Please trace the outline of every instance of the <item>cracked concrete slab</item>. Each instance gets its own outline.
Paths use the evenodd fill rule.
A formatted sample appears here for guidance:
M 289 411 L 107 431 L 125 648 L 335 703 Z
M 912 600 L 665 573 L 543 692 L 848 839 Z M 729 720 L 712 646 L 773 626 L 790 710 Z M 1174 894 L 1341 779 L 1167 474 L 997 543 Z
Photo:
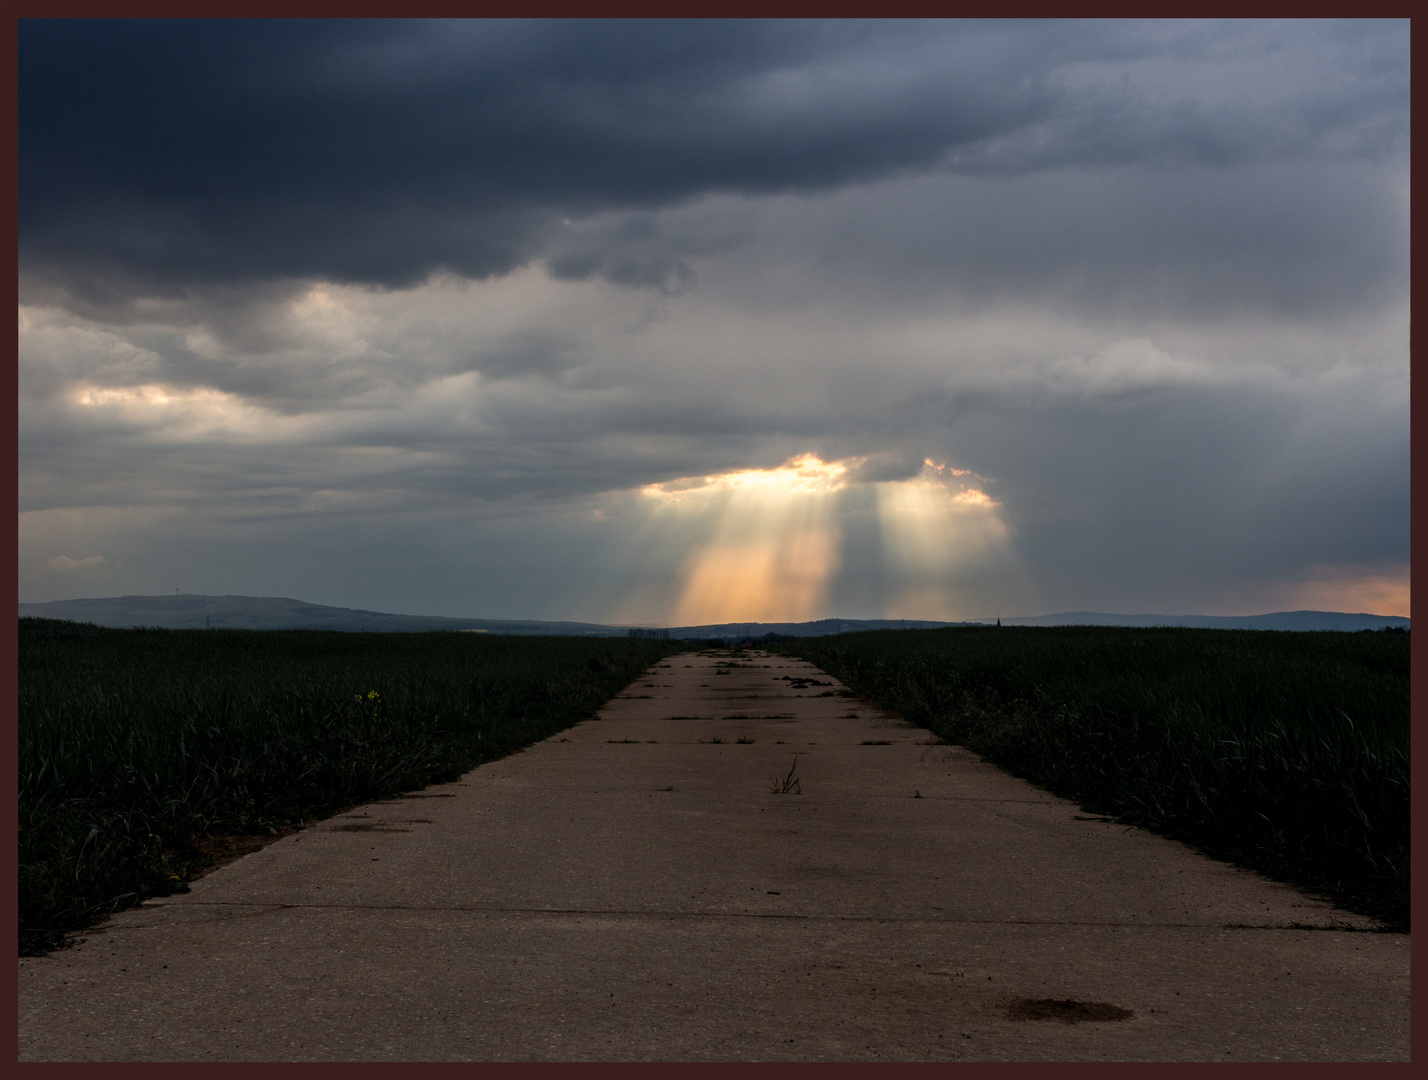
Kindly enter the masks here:
M 110 920 L 75 948 L 20 962 L 22 1060 L 1408 1060 L 1409 940 L 1289 887 L 1204 857 L 1176 842 L 1096 818 L 855 697 L 808 663 L 754 652 L 740 658 L 690 654 L 663 661 L 610 702 L 596 718 L 443 786 L 359 808 L 278 841 L 200 879 L 188 894 L 154 900 Z

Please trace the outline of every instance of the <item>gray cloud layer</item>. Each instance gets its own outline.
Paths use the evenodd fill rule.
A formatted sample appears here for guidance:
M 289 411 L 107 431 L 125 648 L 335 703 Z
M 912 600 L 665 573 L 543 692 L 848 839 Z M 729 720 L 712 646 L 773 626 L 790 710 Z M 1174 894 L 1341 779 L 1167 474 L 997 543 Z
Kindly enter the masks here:
M 133 275 L 137 288 L 293 276 L 401 287 L 440 269 L 476 276 L 505 272 L 546 249 L 558 220 L 608 210 L 667 206 L 711 193 L 810 193 L 932 167 L 1003 176 L 1055 168 L 1227 166 L 1284 159 L 1376 160 L 1403 155 L 1407 145 L 1407 36 L 1402 24 L 883 23 L 693 22 L 90 21 L 32 20 L 22 27 L 21 203 L 23 260 L 27 268 L 73 289 L 104 295 Z M 677 255 L 651 251 L 637 230 L 555 254 L 556 274 L 604 273 L 639 284 L 677 271 Z
M 661 534 L 627 492 L 649 483 L 778 463 L 800 453 L 863 459 L 862 481 L 904 479 L 929 456 L 983 476 L 1010 536 L 1000 561 L 957 572 L 965 616 L 988 606 L 1236 609 L 1293 604 L 1295 582 L 1407 573 L 1408 32 L 1405 22 L 1078 23 L 125 21 L 31 20 L 21 32 L 22 595 L 156 588 L 180 566 L 194 591 L 288 592 L 308 599 L 456 613 L 604 618 L 652 578 L 678 576 L 685 535 Z M 840 502 L 843 568 L 827 601 L 874 615 L 887 598 L 877 530 L 854 496 Z

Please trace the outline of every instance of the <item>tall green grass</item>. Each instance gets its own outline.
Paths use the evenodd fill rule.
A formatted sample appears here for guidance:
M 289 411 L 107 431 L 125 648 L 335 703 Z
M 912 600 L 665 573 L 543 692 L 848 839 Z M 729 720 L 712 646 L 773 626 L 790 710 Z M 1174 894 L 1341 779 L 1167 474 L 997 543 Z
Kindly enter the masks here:
M 1210 854 L 1334 897 L 1342 905 L 1406 930 L 1409 924 L 1409 635 L 1400 633 L 1274 632 L 1167 628 L 1005 627 L 856 633 L 782 644 L 776 648 L 816 663 L 864 695 L 1028 780 L 1095 811 L 1190 842 Z
M 207 835 L 266 831 L 328 815 L 339 808 L 444 781 L 562 730 L 590 713 L 659 658 L 678 650 L 681 644 L 655 640 L 490 636 L 464 633 L 376 634 L 300 631 L 113 629 L 49 620 L 19 620 L 19 901 L 21 953 L 43 951 L 104 914 L 183 887 L 204 862 L 194 843 Z

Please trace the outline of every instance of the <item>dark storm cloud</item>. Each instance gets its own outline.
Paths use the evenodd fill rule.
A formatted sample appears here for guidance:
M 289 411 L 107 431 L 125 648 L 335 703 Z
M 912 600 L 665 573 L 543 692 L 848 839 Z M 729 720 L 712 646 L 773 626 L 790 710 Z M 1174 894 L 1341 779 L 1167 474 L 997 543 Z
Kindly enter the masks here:
M 915 537 L 879 501 L 931 458 L 987 500 L 947 534 L 966 547 L 946 570 L 961 616 L 1077 609 L 1245 611 L 1280 601 L 1276 583 L 1363 577 L 1407 581 L 1408 41 L 1407 22 L 72 21 L 28 20 L 21 28 L 20 571 L 28 599 L 95 587 L 137 592 L 185 587 L 448 614 L 610 618 L 640 589 L 675 588 L 712 520 L 661 505 L 643 486 L 777 465 L 810 452 L 851 470 L 840 508 L 844 561 L 826 614 L 877 615 L 920 574 Z M 972 519 L 1008 529 L 979 555 Z
M 25 20 L 20 42 L 21 260 L 32 296 L 57 288 L 93 302 L 216 282 L 308 276 L 386 286 L 413 284 L 439 268 L 479 278 L 546 255 L 553 274 L 678 289 L 692 274 L 677 247 L 638 227 L 567 235 L 560 222 L 612 210 L 654 209 L 712 193 L 808 192 L 931 167 L 1005 176 L 1049 168 L 1236 163 L 1308 155 L 1352 160 L 1403 154 L 1407 138 L 1407 36 L 1396 23 L 990 23 L 715 21 L 492 22 L 137 20 Z
M 798 256 L 814 265 L 814 280 L 828 287 L 846 287 L 855 279 L 867 303 L 915 303 L 950 292 L 969 305 L 1033 297 L 1083 314 L 1147 316 L 1156 313 L 1201 317 L 1251 310 L 1301 317 L 1404 300 L 1411 247 L 1404 227 L 1404 176 L 1364 162 L 1273 162 L 1253 162 L 1232 170 L 1198 164 L 1177 171 L 1143 165 L 1112 170 L 1044 170 L 1017 176 L 925 176 L 902 179 L 810 199 L 777 199 L 741 208 L 705 204 L 658 214 L 669 252 L 700 253 L 744 247 L 747 259 Z

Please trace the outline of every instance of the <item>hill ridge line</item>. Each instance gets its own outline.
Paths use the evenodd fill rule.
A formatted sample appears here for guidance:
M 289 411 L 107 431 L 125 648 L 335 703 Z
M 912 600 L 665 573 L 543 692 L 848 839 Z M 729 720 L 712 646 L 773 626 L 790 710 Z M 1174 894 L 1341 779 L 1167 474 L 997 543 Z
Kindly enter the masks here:
M 316 604 L 289 597 L 228 594 L 135 595 L 19 603 L 19 617 L 52 618 L 115 627 L 158 626 L 168 628 L 266 629 L 317 629 L 378 632 L 410 632 L 456 630 L 509 634 L 559 634 L 583 636 L 623 636 L 636 629 L 653 629 L 677 638 L 760 637 L 770 634 L 800 637 L 880 629 L 924 629 L 995 624 L 996 616 L 963 621 L 831 618 L 794 622 L 745 621 L 670 627 L 626 623 L 609 624 L 567 620 L 501 619 L 402 614 Z M 1299 610 L 1240 616 L 1130 614 L 1077 611 L 1035 616 L 1001 616 L 1000 623 L 1009 626 L 1102 625 L 1140 627 L 1161 626 L 1278 630 L 1369 630 L 1410 628 L 1410 617 L 1354 613 Z

